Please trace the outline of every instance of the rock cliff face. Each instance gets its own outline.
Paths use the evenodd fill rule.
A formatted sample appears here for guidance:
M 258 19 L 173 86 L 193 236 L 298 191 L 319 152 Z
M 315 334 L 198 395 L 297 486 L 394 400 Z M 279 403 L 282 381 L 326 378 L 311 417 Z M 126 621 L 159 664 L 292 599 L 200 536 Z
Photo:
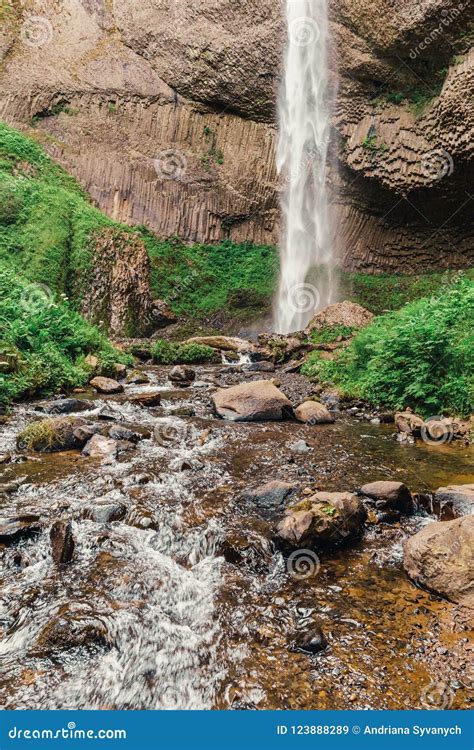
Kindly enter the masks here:
M 182 0 L 34 0 L 25 5 L 17 0 L 0 2 L 0 117 L 19 127 L 36 132 L 51 154 L 73 172 L 101 207 L 113 217 L 131 223 L 144 223 L 161 235 L 177 234 L 189 240 L 212 242 L 224 237 L 261 243 L 277 241 L 279 219 L 277 177 L 274 164 L 276 98 L 285 36 L 282 6 L 272 0 L 202 0 L 198 4 Z M 341 259 L 347 269 L 416 271 L 471 265 L 474 259 L 473 201 L 468 192 L 473 170 L 473 54 L 468 31 L 473 15 L 468 0 L 400 0 L 337 0 L 332 7 L 331 91 L 335 90 L 330 179 Z

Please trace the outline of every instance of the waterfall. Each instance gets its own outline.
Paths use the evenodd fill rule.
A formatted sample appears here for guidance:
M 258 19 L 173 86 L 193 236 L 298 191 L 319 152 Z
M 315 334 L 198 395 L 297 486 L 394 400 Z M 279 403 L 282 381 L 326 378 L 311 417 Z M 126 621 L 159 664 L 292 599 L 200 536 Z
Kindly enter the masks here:
M 303 329 L 316 311 L 334 300 L 332 267 L 334 263 L 331 247 L 329 212 L 326 185 L 326 169 L 329 132 L 328 79 L 327 49 L 328 45 L 328 0 L 286 0 L 286 14 L 288 37 L 284 73 L 279 102 L 279 134 L 277 165 L 281 180 L 282 234 L 280 244 L 281 267 L 279 289 L 275 307 L 275 327 L 278 332 L 285 333 Z

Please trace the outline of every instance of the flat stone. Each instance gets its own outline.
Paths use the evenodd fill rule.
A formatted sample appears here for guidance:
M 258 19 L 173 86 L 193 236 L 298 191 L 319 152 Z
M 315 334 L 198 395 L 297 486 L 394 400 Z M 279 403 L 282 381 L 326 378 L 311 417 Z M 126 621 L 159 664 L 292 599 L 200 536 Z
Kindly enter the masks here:
M 81 399 L 68 398 L 50 401 L 46 401 L 36 404 L 34 409 L 49 414 L 67 414 L 88 411 L 94 408 L 94 404 L 90 401 Z
M 23 539 L 28 539 L 41 533 L 42 529 L 39 516 L 31 514 L 26 514 L 15 517 L 5 518 L 0 518 L 0 543 L 8 546 L 14 544 Z
M 451 520 L 455 518 L 474 514 L 474 484 L 466 484 L 464 485 L 452 485 L 445 487 L 441 487 L 436 490 L 433 497 L 434 504 L 438 511 L 440 520 Z
M 99 434 L 95 434 L 87 443 L 82 451 L 82 455 L 91 458 L 105 458 L 103 457 L 115 458 L 118 450 L 117 441 Z
M 110 395 L 120 393 L 124 390 L 123 386 L 116 380 L 109 378 L 98 376 L 90 380 L 90 385 L 98 392 L 103 394 Z

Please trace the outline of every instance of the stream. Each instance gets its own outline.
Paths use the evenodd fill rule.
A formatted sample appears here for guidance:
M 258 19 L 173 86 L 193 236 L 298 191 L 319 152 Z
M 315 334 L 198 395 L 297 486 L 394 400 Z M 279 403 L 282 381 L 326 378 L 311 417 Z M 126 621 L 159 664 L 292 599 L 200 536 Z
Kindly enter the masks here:
M 0 496 L 2 518 L 32 514 L 40 517 L 41 533 L 0 549 L 0 702 L 7 709 L 273 709 L 422 708 L 424 692 L 440 679 L 450 687 L 453 708 L 466 708 L 469 684 L 468 624 L 462 609 L 414 586 L 402 570 L 402 540 L 432 519 L 424 510 L 398 523 L 369 525 L 360 544 L 321 556 L 319 570 L 307 578 L 295 577 L 272 541 L 273 509 L 259 507 L 246 491 L 276 479 L 297 484 L 303 492 L 318 489 L 353 491 L 363 483 L 387 478 L 405 482 L 412 492 L 429 492 L 441 486 L 472 482 L 472 448 L 457 444 L 434 446 L 397 444 L 393 424 L 375 424 L 341 411 L 334 425 L 308 426 L 294 422 L 232 423 L 215 418 L 209 397 L 217 384 L 233 384 L 254 376 L 230 365 L 198 367 L 196 381 L 189 388 L 177 388 L 168 379 L 169 368 L 142 365 L 151 383 L 125 387 L 125 394 L 108 397 L 86 392 L 77 397 L 93 400 L 92 410 L 81 413 L 141 431 L 143 439 L 116 458 L 85 458 L 77 451 L 23 455 L 14 447 L 17 433 L 39 415 L 33 402 L 16 406 L 10 420 L 1 428 L 1 452 L 11 452 L 12 460 L 0 466 L 0 483 L 11 488 Z M 52 562 L 49 529 L 57 518 L 71 519 L 76 551 L 72 563 L 59 567 Z M 312 623 L 321 626 L 329 645 L 314 655 L 297 650 L 295 637 Z M 161 407 L 151 408 L 129 403 L 127 396 L 160 390 Z M 303 387 L 298 376 L 281 376 L 283 392 Z M 309 446 L 307 453 L 297 453 L 290 447 L 302 438 Z

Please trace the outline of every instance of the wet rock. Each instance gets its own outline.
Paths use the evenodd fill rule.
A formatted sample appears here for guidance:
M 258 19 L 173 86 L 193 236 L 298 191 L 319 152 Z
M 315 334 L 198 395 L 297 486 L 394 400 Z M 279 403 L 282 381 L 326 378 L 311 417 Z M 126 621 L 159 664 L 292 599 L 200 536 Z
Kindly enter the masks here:
M 406 540 L 403 546 L 404 552 L 404 566 L 408 576 L 422 586 L 454 602 L 474 609 L 474 516 L 470 515 L 448 521 L 428 523 L 418 533 Z
M 133 372 L 129 374 L 126 378 L 126 383 L 129 384 L 134 385 L 149 384 L 150 380 L 147 374 L 138 370 L 134 370 Z
M 104 421 L 116 421 L 118 416 L 117 413 L 110 404 L 104 403 L 101 407 L 99 412 L 97 415 L 97 419 Z
M 295 357 L 295 355 L 301 354 L 309 348 L 306 342 L 298 335 L 288 335 L 273 333 L 259 334 L 258 339 L 260 347 L 260 358 L 271 360 L 276 363 L 282 364 Z
M 407 411 L 395 413 L 394 419 L 398 432 L 413 436 L 419 437 L 421 433 L 421 429 L 424 424 L 423 418 L 415 414 L 409 410 L 405 410 Z
M 109 430 L 109 437 L 114 440 L 119 441 L 126 441 L 136 445 L 139 441 L 143 439 L 143 435 L 140 434 L 120 425 L 113 425 Z
M 6 464 L 10 463 L 12 457 L 10 453 L 0 453 L 0 465 L 2 464 Z
M 195 409 L 192 407 L 184 406 L 179 407 L 173 407 L 166 410 L 166 416 L 186 417 L 190 417 L 195 416 Z
M 34 409 L 49 414 L 67 414 L 91 410 L 95 405 L 90 401 L 72 398 L 65 398 L 52 401 L 41 402 L 35 405 Z
M 127 395 L 127 399 L 130 403 L 144 407 L 149 408 L 155 407 L 160 405 L 161 401 L 161 392 L 157 391 L 152 391 L 150 392 L 145 392 L 134 394 Z
M 219 389 L 212 397 L 214 408 L 219 416 L 232 421 L 255 421 L 280 420 L 292 413 L 291 401 L 269 380 L 260 380 L 239 385 L 226 389 Z
M 123 386 L 116 380 L 109 378 L 99 376 L 94 378 L 90 381 L 90 385 L 99 393 L 108 395 L 120 393 L 124 390 Z
M 127 506 L 123 503 L 119 502 L 115 502 L 106 498 L 98 498 L 94 503 L 94 505 L 84 511 L 83 516 L 85 518 L 101 524 L 105 524 L 123 520 L 125 518 L 127 511 Z
M 342 302 L 329 305 L 315 315 L 308 325 L 305 331 L 309 336 L 313 331 L 329 327 L 344 326 L 348 328 L 361 329 L 367 326 L 372 322 L 374 315 L 359 304 L 347 300 Z
M 474 514 L 474 484 L 466 484 L 464 485 L 452 485 L 445 487 L 441 487 L 436 490 L 433 497 L 433 502 L 439 516 L 440 520 L 450 520 L 460 517 Z
M 195 371 L 191 368 L 187 367 L 183 365 L 178 365 L 173 367 L 169 374 L 169 380 L 178 385 L 184 387 L 188 386 L 195 380 L 196 376 Z
M 82 455 L 91 458 L 116 458 L 118 448 L 117 441 L 99 434 L 95 434 L 87 443 L 82 451 Z
M 118 441 L 117 442 L 117 455 L 119 455 L 132 451 L 136 449 L 136 444 L 130 441 L 126 440 L 120 440 Z
M 294 640 L 293 645 L 294 648 L 305 653 L 316 654 L 326 649 L 328 642 L 320 626 L 316 624 L 312 624 L 308 629 L 297 634 Z
M 9 482 L 0 484 L 0 495 L 6 495 L 15 493 L 21 485 L 21 481 L 13 481 Z
M 292 453 L 302 454 L 306 453 L 310 451 L 310 447 L 305 440 L 301 439 L 289 445 L 289 448 Z
M 223 556 L 226 562 L 246 569 L 258 574 L 268 572 L 272 559 L 271 530 L 267 522 L 261 519 L 246 519 L 245 521 L 241 521 L 237 527 L 227 529 L 225 537 L 218 545 L 217 554 Z
M 390 518 L 396 519 L 401 515 L 409 515 L 413 513 L 414 509 L 414 502 L 411 493 L 404 483 L 394 481 L 378 481 L 363 485 L 360 489 L 360 494 L 372 500 L 375 506 L 375 510 L 384 514 L 387 520 Z
M 250 502 L 256 505 L 259 510 L 268 511 L 274 511 L 282 508 L 285 503 L 298 489 L 297 485 L 278 480 L 273 480 L 262 485 L 254 489 L 248 489 L 242 493 L 242 498 L 246 501 Z
M 73 602 L 62 606 L 59 611 L 45 627 L 39 633 L 34 649 L 34 656 L 44 657 L 56 652 L 66 651 L 78 647 L 82 648 L 95 646 L 102 647 L 108 645 L 107 629 L 90 604 Z
M 138 505 L 130 511 L 126 519 L 127 525 L 144 530 L 152 529 L 153 530 L 157 530 L 158 526 L 157 522 L 152 513 L 145 507 Z
M 0 544 L 8 546 L 15 544 L 21 540 L 31 538 L 41 533 L 42 529 L 39 516 L 31 514 L 20 515 L 20 516 L 5 518 L 0 518 Z
M 62 565 L 70 563 L 73 559 L 75 547 L 75 543 L 72 531 L 71 523 L 68 521 L 58 520 L 52 526 L 50 532 L 50 538 L 52 559 L 56 565 Z
M 308 400 L 297 407 L 295 411 L 295 416 L 298 421 L 301 422 L 312 425 L 333 423 L 335 420 L 334 416 L 330 413 L 326 406 L 316 401 Z
M 96 434 L 101 434 L 105 436 L 109 428 L 100 423 L 92 423 L 78 426 L 73 430 L 73 434 L 82 447 Z
M 348 492 L 318 492 L 288 509 L 284 517 L 277 527 L 275 535 L 276 541 L 284 546 L 291 548 L 332 548 L 359 538 L 362 533 L 367 513 L 358 497 Z
M 31 423 L 17 436 L 17 445 L 20 450 L 32 450 L 38 452 L 51 452 L 69 450 L 81 448 L 83 444 L 75 435 L 77 428 L 88 424 L 83 418 L 75 417 L 56 417 Z

